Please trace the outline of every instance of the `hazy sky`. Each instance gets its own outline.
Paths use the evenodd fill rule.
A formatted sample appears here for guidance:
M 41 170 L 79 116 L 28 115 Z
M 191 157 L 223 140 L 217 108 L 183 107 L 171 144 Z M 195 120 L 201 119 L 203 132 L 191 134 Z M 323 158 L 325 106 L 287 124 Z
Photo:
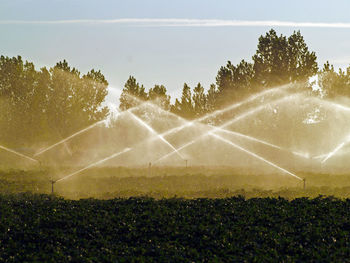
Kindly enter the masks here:
M 310 49 L 316 52 L 320 66 L 327 60 L 337 67 L 344 67 L 350 65 L 350 1 L 344 0 L 340 1 L 318 0 L 270 1 L 180 0 L 33 0 L 0 0 L 0 54 L 9 56 L 21 55 L 24 59 L 34 62 L 37 67 L 52 66 L 57 62 L 64 59 L 84 73 L 92 68 L 101 69 L 112 87 L 121 90 L 129 75 L 133 76 L 148 89 L 155 84 L 164 84 L 173 98 L 179 96 L 184 82 L 193 86 L 200 81 L 207 89 L 210 83 L 215 82 L 215 76 L 220 66 L 225 65 L 227 60 L 237 63 L 242 59 L 250 60 L 256 49 L 258 37 L 273 28 L 280 34 L 290 35 L 294 30 L 300 29 Z M 117 100 L 117 92 L 111 92 L 109 101 Z

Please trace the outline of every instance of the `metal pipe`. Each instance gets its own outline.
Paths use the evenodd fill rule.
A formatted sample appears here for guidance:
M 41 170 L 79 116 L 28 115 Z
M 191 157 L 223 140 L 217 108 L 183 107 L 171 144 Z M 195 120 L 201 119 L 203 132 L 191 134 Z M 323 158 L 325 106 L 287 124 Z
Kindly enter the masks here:
M 53 196 L 54 192 L 54 183 L 56 183 L 56 181 L 52 180 L 50 180 L 52 186 L 51 191 L 52 189 L 51 193 Z

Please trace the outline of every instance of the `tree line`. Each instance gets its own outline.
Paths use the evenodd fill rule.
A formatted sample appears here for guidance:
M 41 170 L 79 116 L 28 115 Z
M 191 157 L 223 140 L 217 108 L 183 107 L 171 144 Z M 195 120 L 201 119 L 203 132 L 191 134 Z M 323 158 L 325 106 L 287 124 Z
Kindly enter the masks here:
M 39 144 L 43 142 L 52 142 L 63 138 L 80 129 L 105 118 L 108 114 L 108 107 L 100 107 L 107 94 L 108 82 L 100 71 L 91 70 L 86 74 L 82 75 L 76 68 L 71 68 L 66 61 L 59 62 L 53 67 L 48 69 L 44 67 L 37 71 L 32 62 L 24 62 L 20 56 L 11 58 L 0 56 L 0 144 L 6 142 L 7 146 L 26 147 L 35 144 Z
M 9 146 L 18 147 L 23 147 L 57 141 L 91 124 L 104 119 L 109 115 L 108 108 L 101 106 L 107 94 L 108 81 L 101 72 L 93 69 L 83 75 L 75 68 L 70 67 L 65 59 L 49 69 L 44 67 L 36 71 L 34 64 L 23 60 L 20 56 L 11 58 L 0 56 L 0 144 L 4 142 Z M 256 51 L 250 62 L 243 60 L 236 65 L 229 61 L 218 70 L 215 82 L 206 90 L 200 82 L 194 88 L 185 83 L 182 88 L 182 95 L 172 104 L 165 85 L 156 85 L 147 91 L 143 85 L 138 82 L 134 76 L 130 76 L 126 82 L 119 100 L 120 110 L 126 110 L 138 105 L 143 101 L 151 101 L 164 109 L 168 110 L 188 119 L 193 119 L 237 101 L 261 90 L 293 82 L 305 83 L 305 87 L 309 88 L 308 79 L 317 73 L 319 77 L 319 84 L 322 88 L 324 97 L 350 96 L 350 66 L 345 70 L 336 71 L 328 62 L 319 70 L 315 52 L 310 51 L 300 31 L 296 31 L 289 36 L 279 35 L 272 29 L 265 34 L 259 37 Z
M 142 100 L 153 100 L 156 98 L 164 103 L 165 108 L 179 115 L 189 119 L 198 117 L 204 114 L 220 108 L 226 105 L 240 100 L 248 95 L 264 89 L 292 82 L 299 82 L 306 81 L 318 72 L 317 58 L 315 52 L 310 52 L 299 30 L 288 37 L 281 35 L 277 35 L 276 31 L 272 29 L 268 32 L 259 38 L 256 52 L 252 57 L 252 62 L 248 62 L 244 60 L 234 66 L 229 60 L 226 65 L 221 67 L 218 72 L 216 78 L 216 83 L 211 84 L 206 93 L 205 90 L 200 82 L 192 89 L 188 84 L 184 84 L 181 98 L 175 100 L 174 104 L 170 106 L 170 98 L 166 93 L 166 87 L 157 85 L 146 93 L 143 86 L 136 82 L 135 78 L 131 75 L 126 83 L 120 101 L 120 107 L 122 111 L 136 105 L 130 102 L 132 96 Z

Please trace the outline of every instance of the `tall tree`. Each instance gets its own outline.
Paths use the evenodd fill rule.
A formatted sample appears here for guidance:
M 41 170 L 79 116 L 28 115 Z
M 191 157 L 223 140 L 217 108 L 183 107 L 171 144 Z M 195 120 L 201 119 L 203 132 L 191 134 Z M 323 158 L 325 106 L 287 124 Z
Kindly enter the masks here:
M 333 98 L 339 96 L 345 96 L 350 97 L 350 66 L 345 70 L 340 69 L 336 72 L 333 65 L 330 65 L 328 61 L 327 61 L 323 68 L 318 75 L 319 81 L 319 85 L 322 89 L 323 93 L 326 97 Z
M 215 84 L 211 84 L 206 96 L 206 110 L 207 112 L 211 112 L 215 110 L 217 105 L 217 100 L 218 92 L 217 88 Z
M 251 83 L 254 76 L 254 72 L 252 64 L 243 60 L 235 67 L 229 60 L 225 67 L 221 67 L 217 75 L 216 79 L 216 83 L 218 90 L 218 94 L 216 102 L 216 107 L 219 108 L 224 105 L 239 100 L 247 94 L 252 92 L 252 87 Z
M 147 94 L 143 85 L 140 85 L 133 76 L 130 76 L 126 83 L 125 84 L 122 93 L 120 97 L 120 103 L 119 108 L 123 111 L 136 106 L 140 104 L 140 100 L 147 100 Z
M 78 70 L 70 67 L 66 61 L 64 60 L 51 69 L 51 86 L 49 96 L 48 118 L 50 126 L 55 128 L 58 133 L 58 136 L 65 136 L 81 128 L 100 120 L 104 119 L 108 113 L 107 107 L 101 108 L 101 104 L 107 94 L 107 89 L 108 83 L 100 71 L 92 70 L 85 75 L 81 76 Z
M 0 58 L 0 102 L 2 106 L 0 125 L 2 141 L 4 141 L 9 144 L 14 143 L 20 145 L 25 141 L 29 142 L 33 139 L 32 137 L 35 132 L 35 122 L 37 118 L 32 114 L 35 107 L 32 107 L 31 102 L 35 93 L 36 87 L 38 83 L 37 81 L 39 74 L 35 70 L 33 63 L 24 62 L 20 56 L 11 58 L 2 56 Z M 38 120 L 41 117 L 38 114 Z
M 175 103 L 172 107 L 172 112 L 173 112 L 185 118 L 190 119 L 194 117 L 194 109 L 193 105 L 191 92 L 191 88 L 185 83 L 182 92 L 181 100 L 180 102 L 177 98 L 175 102 Z
M 161 85 L 155 85 L 153 88 L 149 89 L 148 94 L 148 99 L 160 107 L 166 110 L 170 110 L 170 97 L 167 93 L 165 86 Z
M 199 82 L 195 88 L 194 87 L 193 93 L 192 100 L 193 98 L 193 103 L 194 113 L 196 117 L 202 116 L 206 111 L 207 108 L 206 103 L 206 95 L 205 95 L 203 86 L 202 86 Z
M 2 112 L 0 119 L 0 127 L 1 131 L 0 140 L 14 146 L 21 146 L 44 142 L 52 142 L 79 129 L 85 127 L 93 122 L 103 119 L 107 116 L 108 112 L 107 108 L 100 107 L 107 93 L 107 82 L 101 72 L 92 70 L 88 74 L 81 77 L 77 69 L 71 69 L 66 61 L 60 62 L 54 67 L 49 70 L 43 68 L 39 71 L 35 70 L 34 64 L 29 62 L 23 62 L 21 57 L 10 58 L 2 56 L 0 58 L 0 105 Z
M 255 84 L 259 87 L 269 87 L 284 84 L 295 81 L 303 80 L 315 74 L 318 70 L 315 53 L 309 51 L 303 37 L 299 31 L 292 34 L 288 39 L 282 35 L 278 36 L 275 30 L 271 29 L 265 36 L 260 36 L 256 53 L 253 57 L 255 74 L 254 79 Z

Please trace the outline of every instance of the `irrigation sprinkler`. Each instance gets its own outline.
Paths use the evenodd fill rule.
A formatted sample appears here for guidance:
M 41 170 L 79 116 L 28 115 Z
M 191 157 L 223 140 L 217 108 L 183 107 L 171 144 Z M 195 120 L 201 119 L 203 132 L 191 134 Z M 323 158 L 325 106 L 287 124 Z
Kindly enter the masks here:
M 53 196 L 54 192 L 54 184 L 57 182 L 53 180 L 50 180 L 52 186 L 51 191 L 52 189 L 51 193 Z
M 308 155 L 298 152 L 290 151 L 290 150 L 257 138 L 234 131 L 228 130 L 230 126 L 251 116 L 263 110 L 272 105 L 277 105 L 288 100 L 302 96 L 304 93 L 288 94 L 275 100 L 275 96 L 264 103 L 264 100 L 261 100 L 262 104 L 255 105 L 256 103 L 252 104 L 248 104 L 249 108 L 240 111 L 232 118 L 228 120 L 222 119 L 223 123 L 219 126 L 213 126 L 208 122 L 203 122 L 207 119 L 218 115 L 225 112 L 239 107 L 244 103 L 248 103 L 267 93 L 258 94 L 258 95 L 251 97 L 247 100 L 238 103 L 191 121 L 188 121 L 178 116 L 179 120 L 183 120 L 184 124 L 170 129 L 161 133 L 151 126 L 153 122 L 149 122 L 148 120 L 144 120 L 133 113 L 131 109 L 125 112 L 130 114 L 130 117 L 136 120 L 137 124 L 147 129 L 147 130 L 154 135 L 150 138 L 146 138 L 140 142 L 132 145 L 132 148 L 128 148 L 118 153 L 114 154 L 87 166 L 73 173 L 55 181 L 51 180 L 52 188 L 52 195 L 54 192 L 54 184 L 77 174 L 106 161 L 116 157 L 119 155 L 143 145 L 151 140 L 156 139 L 160 140 L 173 150 L 156 160 L 152 160 L 153 165 L 171 155 L 176 153 L 184 162 L 186 170 L 189 164 L 188 160 L 191 156 L 186 157 L 181 155 L 180 150 L 193 144 L 201 138 L 210 135 L 219 140 L 235 148 L 235 149 L 245 153 L 256 159 L 261 161 L 299 180 L 303 181 L 303 189 L 306 190 L 306 178 L 301 178 L 293 173 L 279 166 L 277 161 L 272 163 L 262 155 L 257 154 L 254 150 L 236 144 L 234 138 L 230 139 L 220 136 L 220 132 L 263 144 L 281 150 L 288 151 L 295 155 L 309 159 Z M 171 134 L 175 134 L 179 131 L 194 124 L 202 125 L 194 128 L 199 129 L 205 132 L 177 149 L 165 137 Z M 35 154 L 34 156 L 42 154 L 52 148 L 95 126 L 97 123 L 86 128 Z M 323 158 L 320 160 L 321 166 L 348 142 L 344 141 L 331 152 L 315 158 Z M 152 176 L 152 162 L 148 163 L 148 176 Z M 175 137 L 176 141 L 182 141 L 182 133 L 177 137 Z M 147 169 L 147 161 L 144 164 Z M 159 118 L 161 122 L 164 118 Z M 210 128 L 209 132 L 206 128 Z M 151 105 L 149 102 L 147 105 Z

